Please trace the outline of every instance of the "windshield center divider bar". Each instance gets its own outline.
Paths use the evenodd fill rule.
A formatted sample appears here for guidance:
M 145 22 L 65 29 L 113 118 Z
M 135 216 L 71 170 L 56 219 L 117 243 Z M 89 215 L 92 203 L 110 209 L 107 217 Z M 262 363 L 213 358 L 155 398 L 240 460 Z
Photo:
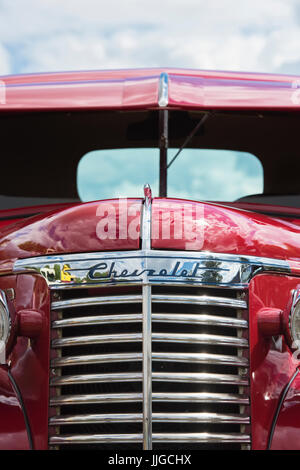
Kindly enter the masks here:
M 159 139 L 160 161 L 160 168 L 159 191 L 159 197 L 167 197 L 167 165 L 168 143 L 168 110 L 159 110 Z

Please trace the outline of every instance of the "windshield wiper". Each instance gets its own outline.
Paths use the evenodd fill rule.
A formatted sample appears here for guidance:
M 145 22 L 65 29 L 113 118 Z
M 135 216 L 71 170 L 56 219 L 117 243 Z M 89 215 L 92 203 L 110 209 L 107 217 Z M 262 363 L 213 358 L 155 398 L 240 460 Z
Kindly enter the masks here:
M 172 165 L 181 152 L 191 140 L 193 137 L 202 126 L 208 118 L 209 117 L 209 113 L 206 113 L 201 119 L 192 131 L 187 137 L 183 144 L 172 159 L 167 165 L 167 170 Z
M 167 197 L 167 171 L 177 158 L 182 151 L 192 139 L 197 132 L 204 124 L 210 115 L 212 113 L 206 113 L 200 120 L 192 131 L 186 138 L 183 144 L 169 163 L 167 162 L 168 140 L 168 110 L 161 110 L 159 113 L 159 138 L 160 160 L 160 167 L 159 190 L 159 197 Z

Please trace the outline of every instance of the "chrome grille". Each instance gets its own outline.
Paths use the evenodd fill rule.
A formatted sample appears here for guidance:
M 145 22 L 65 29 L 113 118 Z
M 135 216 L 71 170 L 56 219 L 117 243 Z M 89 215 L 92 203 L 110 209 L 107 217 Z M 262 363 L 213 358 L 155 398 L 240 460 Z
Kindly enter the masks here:
M 248 360 L 248 325 L 247 294 L 246 290 L 220 288 L 170 286 L 152 286 L 152 407 L 153 449 L 174 448 L 195 449 L 212 448 L 236 448 L 247 447 L 250 443 L 250 425 Z M 142 340 L 142 286 L 107 288 L 76 289 L 52 291 L 53 298 L 51 308 L 52 326 L 49 439 L 51 448 L 92 448 L 115 449 L 142 448 L 143 437 Z

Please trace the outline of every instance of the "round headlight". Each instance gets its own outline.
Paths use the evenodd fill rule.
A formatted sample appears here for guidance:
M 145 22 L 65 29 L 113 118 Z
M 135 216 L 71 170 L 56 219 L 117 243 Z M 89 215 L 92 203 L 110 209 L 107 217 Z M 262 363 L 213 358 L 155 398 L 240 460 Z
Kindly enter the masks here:
M 293 303 L 290 314 L 289 322 L 289 326 L 290 334 L 292 342 L 292 347 L 296 349 L 300 349 L 300 301 L 299 296 Z

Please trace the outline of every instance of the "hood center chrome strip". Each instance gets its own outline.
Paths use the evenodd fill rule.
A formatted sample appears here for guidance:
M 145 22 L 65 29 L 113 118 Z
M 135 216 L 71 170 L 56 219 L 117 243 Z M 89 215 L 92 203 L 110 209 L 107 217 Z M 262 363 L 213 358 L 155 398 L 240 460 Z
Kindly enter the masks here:
M 151 292 L 152 288 L 150 284 L 147 283 L 142 286 L 142 293 L 143 301 L 142 305 L 143 323 L 143 450 L 152 450 L 152 321 L 151 317 L 152 315 Z M 147 250 L 151 250 L 151 203 L 152 197 L 150 185 L 145 185 L 144 188 L 145 201 L 144 199 L 142 218 L 142 228 L 141 232 L 142 236 L 142 249 Z

